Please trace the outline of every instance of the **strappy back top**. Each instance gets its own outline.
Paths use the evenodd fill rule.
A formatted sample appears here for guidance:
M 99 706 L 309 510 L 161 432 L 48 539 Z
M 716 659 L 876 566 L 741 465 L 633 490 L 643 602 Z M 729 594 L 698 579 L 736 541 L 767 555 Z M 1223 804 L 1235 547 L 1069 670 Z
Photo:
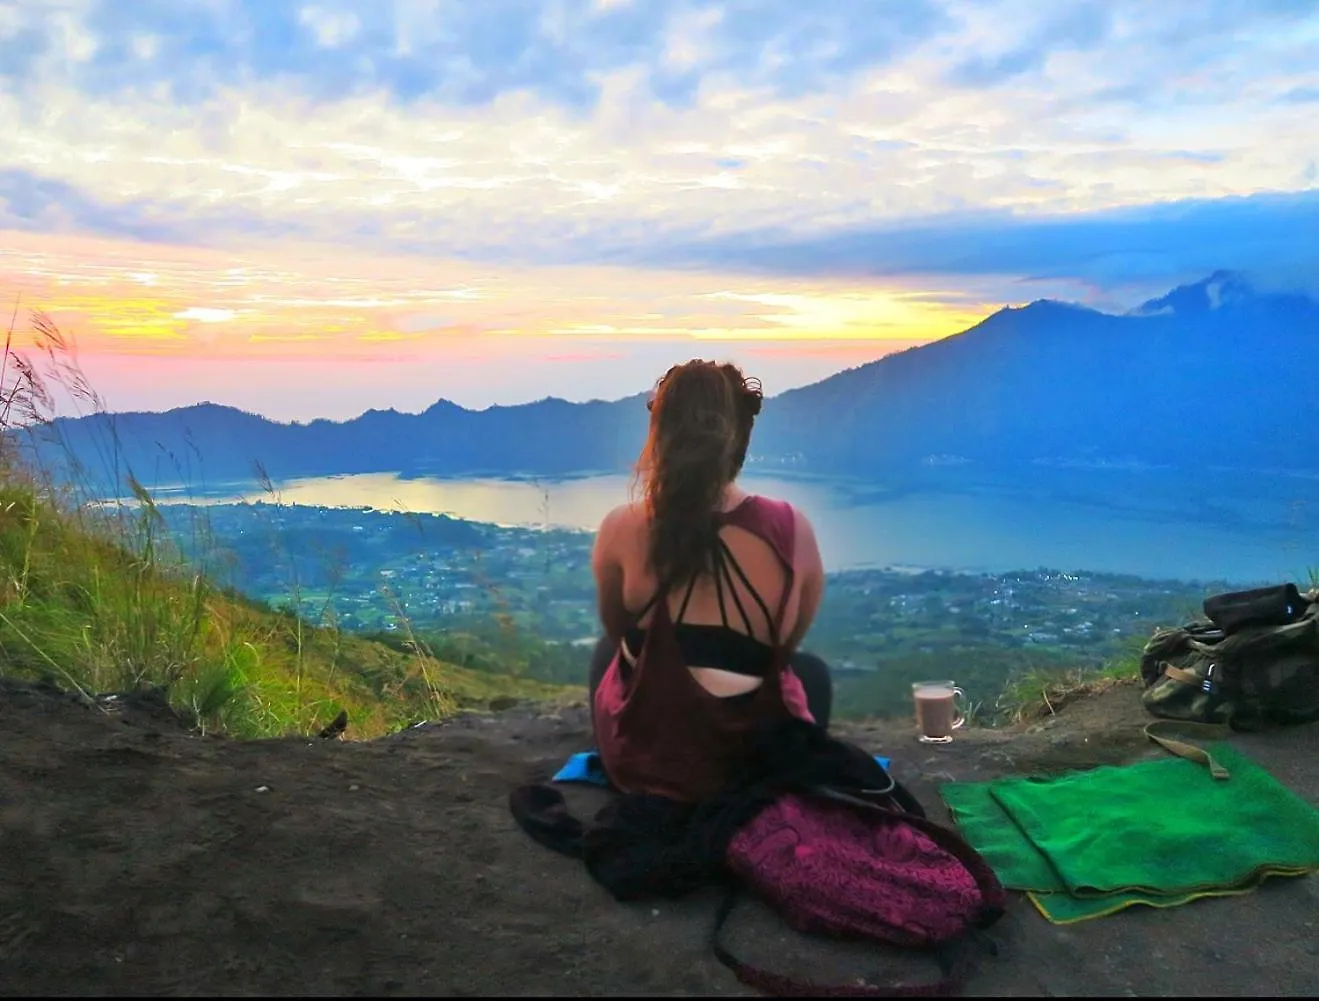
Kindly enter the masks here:
M 773 665 L 773 647 L 755 638 L 751 617 L 737 591 L 733 575 L 737 576 L 758 607 L 768 629 L 773 630 L 774 619 L 765 601 L 754 587 L 725 540 L 721 537 L 713 554 L 713 578 L 721 619 L 721 624 L 691 624 L 683 621 L 697 580 L 694 576 L 688 584 L 673 624 L 673 630 L 685 664 L 691 667 L 709 667 L 763 679 Z M 645 628 L 634 626 L 625 633 L 623 640 L 633 661 L 640 655 L 645 639 Z M 730 625 L 724 593 L 725 584 L 745 628 L 742 632 Z M 637 620 L 644 618 L 665 591 L 658 590 L 636 615 Z
M 720 517 L 720 524 L 740 527 L 770 545 L 786 575 L 784 591 L 773 615 L 722 542 L 715 560 L 715 582 L 723 623 L 699 625 L 680 623 L 695 585 L 689 585 L 676 619 L 672 619 L 664 586 L 636 618 L 654 609 L 646 629 L 629 630 L 625 638 L 636 662 L 632 669 L 618 652 L 597 687 L 592 712 L 597 745 L 606 772 L 615 788 L 627 792 L 643 792 L 691 802 L 716 794 L 746 755 L 748 735 L 765 723 L 791 716 L 812 722 L 801 684 L 792 671 L 782 639 L 784 617 L 794 583 L 795 513 L 789 504 L 753 495 Z M 765 680 L 745 697 L 720 697 L 709 692 L 692 676 L 689 666 L 706 666 L 757 674 Z M 748 630 L 754 614 L 738 597 L 732 582 L 736 574 L 770 623 L 770 645 L 732 627 L 723 595 L 726 586 Z

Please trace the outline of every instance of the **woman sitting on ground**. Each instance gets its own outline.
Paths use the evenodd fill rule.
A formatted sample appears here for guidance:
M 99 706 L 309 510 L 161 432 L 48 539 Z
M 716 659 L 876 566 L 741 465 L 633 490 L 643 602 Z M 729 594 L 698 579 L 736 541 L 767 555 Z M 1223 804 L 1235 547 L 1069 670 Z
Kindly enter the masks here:
M 614 508 L 601 522 L 593 553 L 599 611 L 606 635 L 597 645 L 590 668 L 590 692 L 596 741 L 606 773 L 620 791 L 656 794 L 694 802 L 719 791 L 742 754 L 745 737 L 758 726 L 793 716 L 827 727 L 833 694 L 827 668 L 819 658 L 796 651 L 818 608 L 823 589 L 823 568 L 811 523 L 789 504 L 745 492 L 736 485 L 762 399 L 760 388 L 733 365 L 694 360 L 669 370 L 659 382 L 650 405 L 649 435 L 636 469 L 645 494 L 642 501 Z

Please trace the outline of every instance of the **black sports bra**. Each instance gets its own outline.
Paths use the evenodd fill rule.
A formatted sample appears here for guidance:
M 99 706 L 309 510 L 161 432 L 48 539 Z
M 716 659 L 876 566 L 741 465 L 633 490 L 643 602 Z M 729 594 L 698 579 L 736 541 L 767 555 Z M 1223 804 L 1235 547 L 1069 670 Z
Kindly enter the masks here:
M 695 576 L 689 583 L 673 627 L 684 661 L 689 667 L 709 667 L 760 678 L 765 677 L 772 665 L 773 647 L 753 637 L 751 619 L 737 594 L 732 575 L 734 571 L 760 608 L 772 629 L 774 622 L 767 606 L 737 562 L 726 542 L 721 538 L 713 555 L 715 588 L 720 610 L 721 624 L 687 624 L 682 621 L 695 586 Z M 623 642 L 633 659 L 640 653 L 645 637 L 645 629 L 635 625 L 625 632 Z M 729 592 L 746 628 L 745 633 L 729 626 L 723 586 L 726 580 Z M 661 587 L 635 616 L 641 620 L 665 591 Z

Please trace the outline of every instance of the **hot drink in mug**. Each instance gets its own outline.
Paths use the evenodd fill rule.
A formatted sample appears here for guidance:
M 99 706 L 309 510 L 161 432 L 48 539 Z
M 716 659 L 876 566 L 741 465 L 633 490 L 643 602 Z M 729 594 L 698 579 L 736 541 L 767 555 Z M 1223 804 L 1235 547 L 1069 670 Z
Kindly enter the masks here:
M 912 685 L 916 719 L 920 741 L 928 743 L 949 743 L 952 739 L 952 732 L 965 724 L 965 694 L 951 681 L 924 681 Z

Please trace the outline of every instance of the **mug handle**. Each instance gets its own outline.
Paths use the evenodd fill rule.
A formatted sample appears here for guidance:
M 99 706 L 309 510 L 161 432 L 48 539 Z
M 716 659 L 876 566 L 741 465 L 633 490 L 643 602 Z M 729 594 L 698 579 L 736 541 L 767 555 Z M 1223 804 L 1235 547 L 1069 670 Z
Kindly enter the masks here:
M 958 687 L 954 687 L 953 690 L 955 704 L 960 700 L 960 709 L 953 723 L 951 728 L 955 730 L 962 727 L 966 721 L 966 697 L 964 691 Z

